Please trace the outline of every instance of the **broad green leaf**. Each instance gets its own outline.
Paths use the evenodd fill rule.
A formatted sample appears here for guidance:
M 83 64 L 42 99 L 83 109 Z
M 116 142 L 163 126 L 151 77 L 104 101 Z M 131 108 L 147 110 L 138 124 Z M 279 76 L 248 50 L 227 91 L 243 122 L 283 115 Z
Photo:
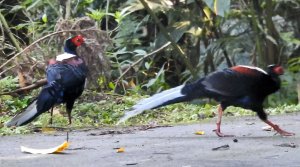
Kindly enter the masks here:
M 190 28 L 187 32 L 193 34 L 195 36 L 200 36 L 202 33 L 202 29 L 199 27 L 193 26 L 195 27 Z
M 89 8 L 90 12 L 91 13 L 86 13 L 86 15 L 90 17 L 92 19 L 96 20 L 97 21 L 101 21 L 104 16 L 105 16 L 105 12 L 99 9 L 96 10 L 90 9 Z
M 120 13 L 122 12 L 116 11 L 114 15 L 115 19 L 116 22 L 119 23 L 120 23 L 123 18 L 123 15 Z
M 148 71 L 149 70 L 151 63 L 147 62 L 145 62 L 145 67 Z
M 155 81 L 156 83 L 156 78 L 154 79 L 150 79 L 147 84 L 146 84 L 142 86 L 146 86 L 148 88 L 153 85 L 154 85 Z
M 137 49 L 132 52 L 137 53 L 135 56 L 143 56 L 147 54 L 148 53 L 144 50 L 140 49 Z
M 290 71 L 295 72 L 299 72 L 300 70 L 300 57 L 295 57 L 297 58 L 291 58 L 288 62 L 289 67 L 288 65 L 288 67 Z
M 190 28 L 190 21 L 182 21 L 180 22 L 176 22 L 175 24 L 168 28 L 167 29 L 172 39 L 176 42 L 180 39 L 185 32 Z M 155 44 L 157 48 L 162 46 L 163 45 L 168 42 L 165 37 L 164 34 L 160 33 L 159 33 Z
M 115 84 L 113 82 L 109 82 L 108 86 L 109 86 L 110 89 L 114 90 L 115 88 Z
M 43 22 L 46 23 L 48 22 L 47 14 L 43 14 L 42 19 Z
M 204 12 L 207 17 L 207 19 L 211 20 L 211 12 L 210 8 L 206 7 L 205 6 L 203 10 Z
M 296 38 L 293 37 L 293 32 L 288 32 L 284 33 L 280 33 L 281 38 L 286 41 L 286 42 L 291 43 L 298 45 L 300 45 L 300 40 Z
M 165 79 L 160 77 L 163 76 L 165 71 L 164 68 L 165 64 L 164 64 L 156 75 L 155 78 L 151 79 L 150 79 L 148 83 L 142 86 L 146 86 L 148 88 L 156 84 L 156 82 L 160 80 L 160 79 L 164 81 L 164 80 Z

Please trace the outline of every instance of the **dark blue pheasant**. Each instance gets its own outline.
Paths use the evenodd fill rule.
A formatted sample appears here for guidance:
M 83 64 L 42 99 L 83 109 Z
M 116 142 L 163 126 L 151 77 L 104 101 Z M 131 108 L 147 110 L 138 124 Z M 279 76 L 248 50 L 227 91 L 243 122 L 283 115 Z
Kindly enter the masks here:
M 73 37 L 66 40 L 64 48 L 65 53 L 57 56 L 55 60 L 49 61 L 49 65 L 46 70 L 47 80 L 47 85 L 43 87 L 37 98 L 22 112 L 17 115 L 5 125 L 10 126 L 21 126 L 27 124 L 32 121 L 41 114 L 47 111 L 52 108 L 56 105 L 61 103 L 65 103 L 69 121 L 69 124 L 71 124 L 71 112 L 75 101 L 82 93 L 84 89 L 85 82 L 87 74 L 87 67 L 84 62 L 83 59 L 78 56 L 76 52 L 76 48 L 80 46 L 85 42 L 81 34 Z
M 266 71 L 256 67 L 244 66 L 241 65 L 219 71 L 217 71 L 193 83 L 176 87 L 162 92 L 141 101 L 134 105 L 131 110 L 126 113 L 117 124 L 124 122 L 128 119 L 143 112 L 143 111 L 160 107 L 175 103 L 187 101 L 197 98 L 212 98 L 220 102 L 218 113 L 217 128 L 215 131 L 218 136 L 223 137 L 232 135 L 224 135 L 220 129 L 223 110 L 230 106 L 234 106 L 252 110 L 257 113 L 260 119 L 272 127 L 279 133 L 284 136 L 290 136 L 295 134 L 280 129 L 279 126 L 274 124 L 267 119 L 267 116 L 263 109 L 263 100 L 269 95 L 280 89 L 280 82 L 279 75 L 283 75 L 283 70 L 281 66 L 275 65 L 270 65 Z

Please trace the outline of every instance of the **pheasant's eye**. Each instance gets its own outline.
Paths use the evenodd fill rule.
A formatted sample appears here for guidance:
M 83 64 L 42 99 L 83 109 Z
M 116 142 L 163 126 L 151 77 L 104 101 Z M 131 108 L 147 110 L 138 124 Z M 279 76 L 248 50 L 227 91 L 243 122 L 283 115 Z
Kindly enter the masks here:
M 78 37 L 76 41 L 82 43 L 83 41 L 83 39 L 79 38 Z

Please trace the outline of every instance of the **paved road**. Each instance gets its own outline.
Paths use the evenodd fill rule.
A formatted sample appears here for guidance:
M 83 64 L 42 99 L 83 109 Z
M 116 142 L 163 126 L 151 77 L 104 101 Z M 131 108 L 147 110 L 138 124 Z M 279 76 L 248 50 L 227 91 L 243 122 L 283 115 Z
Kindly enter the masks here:
M 42 167 L 54 166 L 73 167 L 78 166 L 83 167 L 87 166 L 104 167 L 124 167 L 128 166 L 139 167 L 197 167 L 201 166 L 210 167 L 221 167 L 225 166 L 238 167 L 263 166 L 274 167 L 278 166 L 295 167 L 300 167 L 300 147 L 295 148 L 287 147 L 287 144 L 293 143 L 300 146 L 300 113 L 286 116 L 271 116 L 270 119 L 279 124 L 287 130 L 297 133 L 295 137 L 283 137 L 276 135 L 272 132 L 261 131 L 261 128 L 266 125 L 254 117 L 225 118 L 224 121 L 223 131 L 238 136 L 234 138 L 218 138 L 211 130 L 215 128 L 214 119 L 197 124 L 168 127 L 163 127 L 145 130 L 136 130 L 128 129 L 126 134 L 113 134 L 102 135 L 105 133 L 117 133 L 121 131 L 95 130 L 71 132 L 70 137 L 71 145 L 69 150 L 66 150 L 64 154 L 38 155 L 25 154 L 20 152 L 20 145 L 39 148 L 45 148 L 55 146 L 61 144 L 66 137 L 65 132 L 57 132 L 54 134 L 38 134 L 0 137 L 0 167 L 12 167 L 16 166 L 29 167 L 37 166 Z M 229 149 L 218 150 L 214 151 L 211 149 L 227 144 L 229 145 Z M 194 131 L 203 130 L 207 133 L 203 136 L 195 135 Z M 117 153 L 114 148 L 125 147 L 125 153 Z M 236 138 L 239 142 L 232 142 Z

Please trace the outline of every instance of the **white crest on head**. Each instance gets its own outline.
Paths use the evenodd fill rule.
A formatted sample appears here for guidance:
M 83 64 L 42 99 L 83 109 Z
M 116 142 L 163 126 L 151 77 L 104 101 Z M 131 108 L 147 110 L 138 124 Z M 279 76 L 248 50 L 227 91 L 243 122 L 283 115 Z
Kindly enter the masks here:
M 238 65 L 238 66 L 247 68 L 256 70 L 261 72 L 265 74 L 269 74 L 267 72 L 260 68 L 251 66 L 242 65 Z
M 57 61 L 61 61 L 74 57 L 76 57 L 76 55 L 68 53 L 62 53 L 64 54 L 57 55 L 56 58 Z

